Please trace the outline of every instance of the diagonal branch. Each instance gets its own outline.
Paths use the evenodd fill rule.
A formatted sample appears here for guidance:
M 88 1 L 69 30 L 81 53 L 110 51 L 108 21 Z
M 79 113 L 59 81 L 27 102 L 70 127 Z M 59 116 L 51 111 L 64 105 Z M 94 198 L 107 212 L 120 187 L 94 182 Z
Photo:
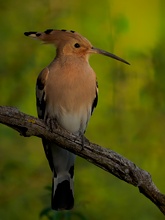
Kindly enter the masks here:
M 53 132 L 50 132 L 48 128 L 43 121 L 32 116 L 30 116 L 21 112 L 17 109 L 12 107 L 8 107 L 0 106 L 0 123 L 4 124 L 18 131 L 22 135 L 26 137 L 35 136 L 41 138 L 45 138 L 53 141 L 61 147 L 66 149 L 84 158 L 90 162 L 112 174 L 118 178 L 122 180 L 139 188 L 139 191 L 149 199 L 159 208 L 161 212 L 165 215 L 165 195 L 160 192 L 153 182 L 150 174 L 146 171 L 138 167 L 132 162 L 122 156 L 111 150 L 102 147 L 93 143 L 86 141 L 82 150 L 81 139 L 74 135 L 59 127 Z

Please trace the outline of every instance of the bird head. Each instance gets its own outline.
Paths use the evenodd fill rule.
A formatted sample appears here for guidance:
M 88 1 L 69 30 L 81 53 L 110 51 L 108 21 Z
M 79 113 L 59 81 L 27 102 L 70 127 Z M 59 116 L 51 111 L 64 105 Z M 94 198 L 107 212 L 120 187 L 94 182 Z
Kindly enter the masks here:
M 124 63 L 129 64 L 128 62 L 121 58 L 113 54 L 98 48 L 92 46 L 92 44 L 84 37 L 75 31 L 59 30 L 58 30 L 49 29 L 44 32 L 36 32 L 32 31 L 23 33 L 25 34 L 25 35 L 33 38 L 38 39 L 48 44 L 53 44 L 56 46 L 57 50 L 57 55 L 76 55 L 76 56 L 88 58 L 89 54 L 101 54 L 112 58 L 120 61 Z

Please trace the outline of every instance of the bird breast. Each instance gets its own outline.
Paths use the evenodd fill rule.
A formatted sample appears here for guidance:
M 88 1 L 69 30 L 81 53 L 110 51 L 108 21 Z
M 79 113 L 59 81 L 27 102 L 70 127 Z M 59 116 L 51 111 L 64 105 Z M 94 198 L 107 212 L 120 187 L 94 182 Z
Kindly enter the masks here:
M 87 62 L 83 69 L 81 64 L 79 65 L 72 63 L 72 65 L 66 65 L 62 66 L 55 64 L 49 66 L 49 69 L 50 72 L 47 80 L 46 87 L 46 99 L 47 107 L 46 111 L 49 117 L 56 118 L 59 124 L 66 129 L 73 133 L 84 132 L 88 121 L 91 115 L 91 110 L 96 91 L 96 77 L 94 72 Z

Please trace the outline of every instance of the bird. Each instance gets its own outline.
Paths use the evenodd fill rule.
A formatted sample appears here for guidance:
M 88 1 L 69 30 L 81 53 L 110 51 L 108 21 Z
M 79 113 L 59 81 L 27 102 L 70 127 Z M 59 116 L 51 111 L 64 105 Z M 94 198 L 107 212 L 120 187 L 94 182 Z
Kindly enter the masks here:
M 39 119 L 43 119 L 50 128 L 58 123 L 64 129 L 78 136 L 83 137 L 90 118 L 98 102 L 98 85 L 96 75 L 89 63 L 89 56 L 92 54 L 101 54 L 120 61 L 127 64 L 130 64 L 123 59 L 115 55 L 104 50 L 93 47 L 90 41 L 77 32 L 70 30 L 64 30 L 48 29 L 43 32 L 30 31 L 23 34 L 26 36 L 40 40 L 44 43 L 54 45 L 56 49 L 56 53 L 55 57 L 51 63 L 41 71 L 37 79 L 36 86 L 36 102 L 38 115 Z M 59 147 L 55 143 L 43 138 L 42 142 L 46 156 L 48 160 L 50 168 L 53 174 L 52 181 L 52 188 L 51 205 L 52 209 L 57 211 L 70 210 L 74 207 L 74 171 L 75 155 L 67 150 Z M 84 138 L 82 138 L 83 143 Z

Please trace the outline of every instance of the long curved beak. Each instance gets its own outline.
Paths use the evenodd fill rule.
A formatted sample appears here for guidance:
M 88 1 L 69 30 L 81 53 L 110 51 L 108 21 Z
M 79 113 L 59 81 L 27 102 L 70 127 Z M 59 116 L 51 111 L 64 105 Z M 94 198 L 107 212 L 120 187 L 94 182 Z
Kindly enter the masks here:
M 101 54 L 112 58 L 122 62 L 129 65 L 131 64 L 129 63 L 123 59 L 113 54 L 103 50 L 93 47 L 92 47 L 90 52 L 93 53 Z

